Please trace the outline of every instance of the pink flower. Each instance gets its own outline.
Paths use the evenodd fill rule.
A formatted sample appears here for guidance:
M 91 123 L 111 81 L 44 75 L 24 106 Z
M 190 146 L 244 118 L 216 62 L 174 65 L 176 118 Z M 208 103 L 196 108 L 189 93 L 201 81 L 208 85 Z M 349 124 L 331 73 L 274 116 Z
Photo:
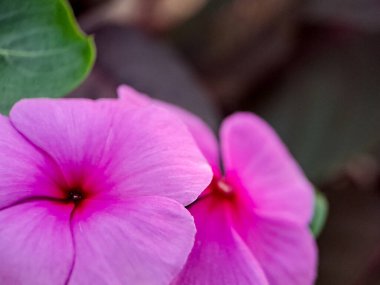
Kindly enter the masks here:
M 211 284 L 226 285 L 308 285 L 313 284 L 316 275 L 317 255 L 315 243 L 308 227 L 313 212 L 313 192 L 312 187 L 300 169 L 270 126 L 257 116 L 247 113 L 238 113 L 227 118 L 222 124 L 220 133 L 221 145 L 221 152 L 224 168 L 223 173 L 219 167 L 219 152 L 217 142 L 213 134 L 199 118 L 177 107 L 144 96 L 123 85 L 119 90 L 119 96 L 131 105 L 141 106 L 156 105 L 170 109 L 178 115 L 188 126 L 203 153 L 213 168 L 214 176 L 213 182 L 192 205 L 188 207 L 195 219 L 197 231 L 195 244 L 184 268 L 173 284 L 180 285 L 207 285 Z
M 212 174 L 209 166 L 199 151 L 187 129 L 167 112 L 153 106 L 144 108 L 128 108 L 116 101 L 64 100 L 35 99 L 21 101 L 14 106 L 8 118 L 0 115 L 0 284 L 8 285 L 105 284 L 168 284 L 182 268 L 193 245 L 195 230 L 192 217 L 183 206 L 191 203 L 210 182 Z

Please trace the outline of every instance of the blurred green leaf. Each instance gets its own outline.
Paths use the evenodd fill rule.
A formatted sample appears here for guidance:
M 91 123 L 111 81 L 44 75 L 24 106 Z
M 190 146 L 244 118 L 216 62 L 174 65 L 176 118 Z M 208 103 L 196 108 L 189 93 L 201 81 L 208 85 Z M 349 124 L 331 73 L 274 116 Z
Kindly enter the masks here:
M 85 36 L 80 30 L 75 21 L 72 11 L 65 0 L 0 0 L 0 112 L 7 113 L 12 105 L 21 98 L 30 97 L 56 97 L 65 95 L 76 87 L 87 75 L 91 69 L 95 58 L 95 48 L 92 38 Z
M 327 218 L 328 212 L 328 202 L 324 195 L 320 192 L 317 190 L 315 190 L 315 198 L 314 213 L 312 221 L 310 225 L 310 228 L 315 238 L 317 238 L 320 234 L 325 224 Z

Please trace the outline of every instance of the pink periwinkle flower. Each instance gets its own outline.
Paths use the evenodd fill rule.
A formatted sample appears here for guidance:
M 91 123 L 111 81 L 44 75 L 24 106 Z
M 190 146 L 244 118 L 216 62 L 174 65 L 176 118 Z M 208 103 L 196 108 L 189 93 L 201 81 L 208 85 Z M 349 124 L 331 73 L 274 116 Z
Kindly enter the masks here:
M 308 227 L 313 211 L 313 188 L 276 134 L 266 122 L 251 113 L 237 113 L 224 120 L 220 129 L 221 151 L 224 172 L 220 169 L 218 144 L 212 132 L 199 118 L 180 108 L 145 96 L 126 86 L 121 86 L 118 91 L 119 97 L 130 105 L 139 106 L 158 105 L 175 113 L 185 122 L 214 171 L 214 180 L 195 202 L 188 207 L 195 220 L 197 231 L 195 244 L 184 268 L 174 281 L 175 285 L 301 285 L 312 285 L 316 277 L 317 255 L 316 245 Z
M 93 101 L 82 99 L 34 99 L 21 101 L 12 108 L 9 118 L 0 115 L 0 285 L 62 285 L 66 284 L 93 285 L 136 285 L 169 284 L 182 268 L 193 245 L 195 232 L 193 219 L 184 206 L 194 201 L 211 181 L 212 173 L 208 164 L 200 152 L 187 128 L 167 111 L 151 106 L 144 108 L 129 108 L 114 100 Z

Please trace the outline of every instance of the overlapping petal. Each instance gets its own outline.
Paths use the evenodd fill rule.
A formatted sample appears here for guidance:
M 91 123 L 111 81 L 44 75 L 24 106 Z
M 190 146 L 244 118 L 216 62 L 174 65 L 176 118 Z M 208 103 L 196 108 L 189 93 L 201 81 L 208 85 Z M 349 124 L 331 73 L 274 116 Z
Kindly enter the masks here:
M 192 251 L 184 268 L 181 273 L 174 281 L 172 285 L 207 285 L 211 284 L 226 285 L 269 285 L 261 267 L 250 250 L 235 231 L 233 227 L 230 206 L 227 201 L 216 199 L 211 196 L 206 196 L 190 207 L 190 211 L 194 217 L 197 229 L 196 240 Z
M 117 201 L 92 200 L 76 210 L 73 220 L 73 229 L 76 248 L 76 259 L 72 275 L 69 284 L 79 284 L 83 285 L 104 284 L 117 285 L 130 284 L 149 285 L 168 284 L 181 269 L 193 244 L 195 229 L 192 217 L 181 204 L 167 198 L 151 197 L 144 197 L 127 200 L 123 202 Z
M 175 114 L 185 123 L 192 135 L 201 151 L 213 169 L 214 173 L 220 173 L 218 143 L 215 136 L 212 131 L 203 120 L 186 110 L 169 103 L 162 101 L 153 99 L 145 95 L 138 92 L 132 88 L 126 85 L 123 85 L 118 88 L 118 96 L 129 105 L 139 107 L 153 104 L 168 110 Z
M 129 197 L 157 195 L 172 198 L 186 205 L 192 202 L 210 182 L 212 174 L 209 166 L 197 148 L 190 134 L 184 125 L 166 110 L 152 106 L 141 108 L 128 108 L 118 102 L 104 100 L 100 102 L 96 102 L 89 100 L 59 100 L 37 99 L 20 101 L 11 111 L 10 118 L 15 127 L 33 143 L 50 155 L 57 162 L 71 188 L 79 184 L 88 192 Z
M 260 284 L 281 285 L 285 284 L 300 285 L 310 285 L 314 283 L 316 277 L 317 259 L 317 249 L 313 238 L 308 228 L 293 221 L 259 212 L 249 201 L 243 201 L 241 196 L 228 198 L 213 193 L 203 197 L 190 207 L 190 211 L 194 217 L 197 229 L 196 242 L 183 270 L 173 284 L 194 284 L 198 285 L 215 284 Z
M 281 217 L 286 217 L 293 220 L 297 220 L 301 224 L 306 226 L 310 221 L 313 209 L 313 192 L 312 187 L 286 148 L 269 125 L 255 115 L 246 113 L 238 113 L 231 116 L 224 121 L 221 130 L 221 135 L 222 153 L 227 179 L 232 180 L 237 180 L 241 187 L 249 192 L 256 208 L 262 211 Z
M 64 284 L 69 276 L 74 257 L 74 252 L 70 227 L 70 215 L 72 210 L 72 206 L 67 204 L 62 204 L 50 201 L 35 201 L 11 207 L 0 212 L 0 284 L 8 285 L 35 284 L 41 285 Z

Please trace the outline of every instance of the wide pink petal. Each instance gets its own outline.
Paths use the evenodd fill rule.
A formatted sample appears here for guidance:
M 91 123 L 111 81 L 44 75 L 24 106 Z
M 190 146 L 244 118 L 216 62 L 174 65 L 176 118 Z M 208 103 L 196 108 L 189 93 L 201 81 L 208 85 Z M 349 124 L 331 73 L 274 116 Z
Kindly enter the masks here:
M 82 208 L 78 208 L 74 215 L 73 226 L 76 248 L 76 257 L 75 264 L 69 284 L 94 285 L 108 284 L 112 285 L 133 284 L 145 285 L 168 284 L 180 270 L 185 262 L 193 244 L 195 231 L 193 220 L 190 214 L 181 204 L 166 198 L 152 197 L 143 197 L 119 202 L 89 200 Z
M 190 207 L 190 210 L 195 219 L 197 231 L 195 244 L 186 264 L 180 275 L 176 278 L 173 284 L 178 285 L 208 285 L 212 284 L 225 285 L 267 285 L 272 283 L 268 283 L 261 267 L 249 249 L 235 232 L 232 226 L 229 207 L 224 200 L 215 199 L 211 195 L 203 198 Z
M 32 99 L 28 100 L 22 100 L 15 104 L 10 113 L 10 119 L 13 125 L 28 139 L 52 158 L 56 163 L 65 177 L 68 188 L 91 183 L 91 178 L 96 177 L 96 183 L 91 184 L 97 185 L 104 179 L 104 175 L 101 170 L 100 163 L 103 158 L 106 145 L 112 142 L 112 121 L 113 117 L 112 112 L 116 112 L 110 108 L 100 108 L 100 104 L 95 103 L 94 101 L 83 99 Z
M 237 231 L 257 259 L 264 270 L 270 285 L 281 285 L 285 284 L 300 285 L 311 285 L 315 283 L 317 268 L 317 248 L 313 238 L 308 228 L 287 220 L 269 216 L 263 213 L 253 213 L 253 211 L 247 211 L 236 217 L 235 226 Z
M 17 132 L 6 117 L 0 115 L 0 209 L 27 198 L 39 196 L 46 196 L 60 198 L 62 195 L 57 186 L 59 183 L 59 171 L 56 171 L 55 166 L 49 158 L 24 139 L 22 135 Z
M 11 109 L 11 120 L 15 127 L 31 141 L 51 156 L 59 166 L 64 174 L 69 188 L 81 186 L 85 192 L 121 195 L 131 197 L 147 195 L 159 195 L 172 198 L 184 204 L 192 202 L 209 183 L 212 175 L 210 168 L 198 149 L 185 126 L 167 111 L 153 106 L 142 108 L 129 108 L 115 100 L 104 100 L 100 101 L 67 99 L 56 100 L 48 99 L 22 100 Z
M 109 174 L 117 183 L 112 191 L 124 196 L 161 196 L 173 199 L 187 205 L 194 201 L 199 195 L 211 182 L 213 174 L 209 165 L 199 150 L 184 124 L 180 121 L 170 112 L 152 105 L 144 108 L 139 108 L 134 115 L 127 119 L 121 115 L 115 123 L 119 128 L 115 136 L 116 143 L 112 152 L 114 159 L 108 163 Z
M 149 104 L 155 104 L 155 105 L 169 110 L 177 115 L 186 124 L 189 129 L 202 153 L 206 158 L 216 173 L 220 173 L 219 160 L 219 155 L 218 144 L 215 136 L 212 131 L 203 120 L 190 112 L 173 104 L 151 98 L 146 95 L 141 93 L 126 85 L 120 85 L 117 90 L 119 98 L 126 102 L 129 105 L 138 107 L 145 106 Z
M 309 224 L 313 211 L 313 192 L 312 187 L 297 164 L 272 128 L 265 122 L 253 114 L 245 113 L 238 113 L 231 116 L 224 121 L 221 130 L 222 151 L 227 180 L 234 181 L 241 187 L 249 192 L 255 206 L 259 210 L 264 211 L 280 217 L 287 217 L 297 221 L 303 225 Z
M 70 216 L 73 206 L 47 201 L 25 203 L 0 211 L 0 284 L 9 285 L 19 285 L 23 284 L 40 285 L 64 284 L 70 273 L 74 257 L 73 245 L 70 227 Z

